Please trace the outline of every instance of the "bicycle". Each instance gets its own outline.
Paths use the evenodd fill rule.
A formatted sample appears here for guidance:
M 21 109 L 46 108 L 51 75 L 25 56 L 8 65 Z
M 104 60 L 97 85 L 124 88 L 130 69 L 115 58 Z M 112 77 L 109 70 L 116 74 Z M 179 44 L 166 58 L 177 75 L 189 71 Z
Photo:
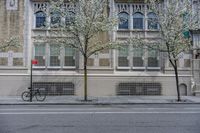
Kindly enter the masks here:
M 34 90 L 32 90 L 32 99 L 35 95 L 37 101 L 44 101 L 46 98 L 46 94 L 45 93 L 41 94 L 43 93 L 38 89 Z M 30 91 L 24 91 L 21 96 L 22 98 L 22 100 L 26 101 L 30 101 L 31 90 L 32 89 L 28 88 Z

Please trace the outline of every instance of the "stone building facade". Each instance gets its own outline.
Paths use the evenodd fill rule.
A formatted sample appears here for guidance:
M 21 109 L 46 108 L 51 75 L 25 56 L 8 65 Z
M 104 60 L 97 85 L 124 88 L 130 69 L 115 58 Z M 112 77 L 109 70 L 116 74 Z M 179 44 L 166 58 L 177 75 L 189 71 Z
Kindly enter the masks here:
M 8 60 L 10 62 L 14 61 L 14 58 L 23 58 L 23 63 L 19 66 L 15 66 L 14 63 L 0 64 L 0 91 L 1 91 L 0 95 L 20 95 L 26 88 L 30 86 L 30 67 L 31 59 L 38 59 L 38 64 L 33 66 L 33 84 L 34 88 L 39 88 L 45 91 L 50 95 L 72 95 L 83 96 L 83 76 L 82 72 L 83 68 L 83 59 L 80 53 L 68 48 L 63 47 L 60 51 L 55 52 L 57 45 L 39 41 L 35 39 L 38 35 L 43 36 L 47 36 L 51 34 L 51 28 L 57 24 L 59 20 L 63 22 L 67 21 L 67 18 L 56 18 L 55 23 L 49 15 L 47 17 L 49 4 L 46 0 L 14 0 L 17 4 L 17 11 L 15 6 L 12 10 L 6 9 L 7 3 L 5 2 L 14 2 L 7 0 L 3 0 L 0 5 L 3 13 L 0 19 L 0 29 L 0 35 L 4 36 L 3 38 L 15 33 L 23 38 L 23 50 L 16 52 L 8 51 L 7 53 L 3 52 L 0 53 L 0 57 L 5 56 Z M 163 54 L 156 51 L 149 51 L 146 49 L 135 49 L 130 46 L 124 46 L 125 51 L 115 50 L 109 50 L 101 52 L 91 56 L 88 63 L 89 74 L 88 75 L 88 95 L 93 96 L 138 95 L 176 95 L 176 89 L 174 72 L 168 61 Z M 148 18 L 154 19 L 155 15 L 149 11 L 147 5 L 140 1 L 113 0 L 109 0 L 109 12 L 111 16 L 113 13 L 119 16 L 119 23 L 115 30 L 109 33 L 109 39 L 123 41 L 130 37 L 140 35 L 147 39 L 152 40 L 158 39 L 158 25 L 153 25 L 154 29 L 149 29 Z M 181 93 L 183 95 L 193 95 L 193 89 L 191 88 L 192 70 L 192 54 L 184 54 L 183 57 L 179 61 L 179 73 Z M 67 3 L 64 6 L 73 14 L 75 6 Z M 42 28 L 44 19 L 52 25 L 47 29 Z M 106 39 L 108 35 L 102 35 L 102 39 Z

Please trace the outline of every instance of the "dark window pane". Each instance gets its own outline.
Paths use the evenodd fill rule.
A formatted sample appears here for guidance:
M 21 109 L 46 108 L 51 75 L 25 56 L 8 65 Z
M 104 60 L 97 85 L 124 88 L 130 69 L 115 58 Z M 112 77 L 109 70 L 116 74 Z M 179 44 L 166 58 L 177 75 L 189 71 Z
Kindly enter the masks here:
M 55 28 L 60 26 L 61 22 L 61 17 L 60 13 L 56 12 L 55 12 L 51 14 L 51 27 L 54 27 Z
M 128 61 L 127 57 L 118 57 L 118 66 L 121 67 L 128 67 L 129 65 L 129 59 Z
M 184 59 L 184 67 L 191 67 L 191 64 L 190 59 Z
M 35 58 L 38 62 L 39 63 L 34 66 L 45 66 L 45 58 L 44 60 L 43 56 L 35 56 Z
M 75 66 L 75 57 L 74 59 L 75 55 L 75 49 L 67 47 L 65 47 L 65 57 L 64 62 L 65 64 L 63 65 L 68 66 Z
M 124 47 L 123 45 L 123 48 L 119 50 L 118 57 L 118 66 L 121 67 L 128 67 L 129 65 L 128 54 L 129 56 L 129 48 L 126 44 Z
M 143 29 L 144 27 L 144 15 L 140 13 L 135 13 L 133 16 L 133 28 L 136 29 Z
M 158 21 L 157 23 L 158 20 L 155 14 L 153 13 L 149 13 L 148 16 L 148 29 L 158 29 Z
M 58 56 L 50 56 L 50 66 L 60 66 L 60 61 Z
M 118 24 L 119 28 L 120 29 L 128 29 L 128 17 L 129 17 L 128 13 L 123 12 L 119 14 L 119 26 Z
M 157 57 L 148 57 L 148 67 L 158 67 L 158 62 Z
M 39 63 L 34 66 L 45 66 L 45 57 L 44 59 L 45 56 L 45 52 L 46 54 L 45 49 L 45 45 L 41 45 L 43 44 L 37 45 L 36 43 L 35 48 L 35 57 L 34 57 L 38 62 Z
M 36 28 L 44 27 L 45 26 L 46 16 L 44 12 L 37 12 L 36 15 Z
M 141 48 L 134 48 L 133 51 L 133 66 L 136 67 L 143 67 L 143 57 L 142 59 L 144 52 L 143 54 L 143 49 Z
M 65 56 L 65 60 L 64 63 L 65 61 L 65 66 L 75 66 L 75 61 L 73 56 Z
M 68 12 L 65 19 L 65 24 L 68 25 L 73 24 L 75 20 L 75 13 L 73 12 Z
M 133 66 L 136 67 L 143 67 L 143 61 L 142 57 L 133 57 Z
M 50 48 L 50 66 L 60 66 L 60 46 L 58 45 L 51 45 Z

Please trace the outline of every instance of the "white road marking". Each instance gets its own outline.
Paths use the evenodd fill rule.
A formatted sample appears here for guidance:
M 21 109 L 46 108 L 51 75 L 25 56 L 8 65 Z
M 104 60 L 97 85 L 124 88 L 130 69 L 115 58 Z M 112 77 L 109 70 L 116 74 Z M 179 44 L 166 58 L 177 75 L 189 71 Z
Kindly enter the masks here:
M 61 114 L 200 114 L 200 112 L 194 111 L 191 111 L 187 112 L 1 112 L 0 115 L 43 115 L 56 114 L 54 115 Z

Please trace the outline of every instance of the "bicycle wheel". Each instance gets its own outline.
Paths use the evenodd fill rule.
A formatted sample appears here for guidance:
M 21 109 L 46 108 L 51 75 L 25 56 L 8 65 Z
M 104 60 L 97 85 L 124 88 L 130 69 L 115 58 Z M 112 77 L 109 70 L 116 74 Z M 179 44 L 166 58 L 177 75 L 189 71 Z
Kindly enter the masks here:
M 46 97 L 46 95 L 45 94 L 41 94 L 39 91 L 36 95 L 37 102 L 38 101 L 44 101 Z
M 30 92 L 26 91 L 24 92 L 23 92 L 21 96 L 24 101 L 30 101 Z

